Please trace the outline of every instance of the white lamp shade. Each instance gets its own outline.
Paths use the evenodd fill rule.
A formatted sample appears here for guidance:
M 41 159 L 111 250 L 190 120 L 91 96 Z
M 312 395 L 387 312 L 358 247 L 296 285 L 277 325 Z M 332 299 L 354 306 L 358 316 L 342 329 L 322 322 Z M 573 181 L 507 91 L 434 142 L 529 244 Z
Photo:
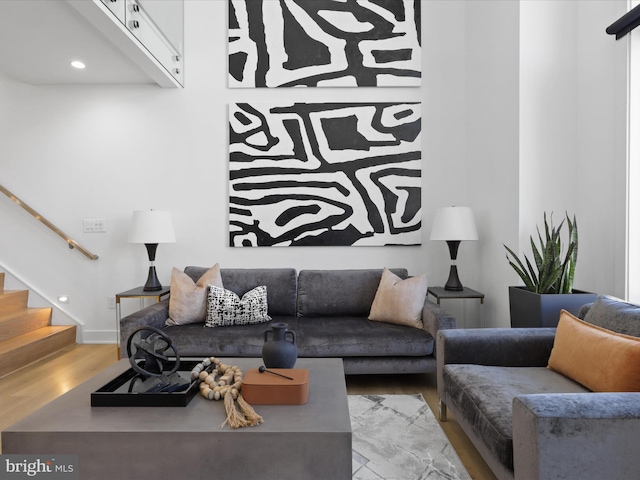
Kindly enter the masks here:
M 155 244 L 162 243 L 171 243 L 175 242 L 175 235 L 172 220 L 171 213 L 166 211 L 147 210 L 149 211 L 134 211 L 128 239 L 128 242 L 133 243 Z
M 478 236 L 475 222 L 472 210 L 468 207 L 445 207 L 437 210 L 432 225 L 430 240 L 437 240 L 452 241 L 461 240 L 478 240 Z

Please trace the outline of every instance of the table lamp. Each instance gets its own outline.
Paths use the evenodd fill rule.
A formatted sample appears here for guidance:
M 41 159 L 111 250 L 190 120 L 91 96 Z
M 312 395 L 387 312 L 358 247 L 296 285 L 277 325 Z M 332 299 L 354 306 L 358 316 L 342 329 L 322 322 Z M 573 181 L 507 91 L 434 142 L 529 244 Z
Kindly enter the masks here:
M 449 248 L 451 263 L 449 277 L 444 287 L 445 290 L 462 291 L 463 287 L 459 279 L 456 262 L 458 248 L 461 241 L 466 240 L 477 240 L 478 236 L 472 210 L 468 207 L 456 207 L 454 206 L 437 209 L 432 225 L 430 240 L 445 240 Z
M 147 211 L 134 211 L 128 239 L 128 243 L 144 243 L 147 250 L 149 262 L 149 268 L 148 277 L 143 289 L 145 291 L 154 291 L 161 290 L 162 286 L 159 281 L 157 276 L 154 262 L 157 247 L 159 243 L 171 243 L 175 242 L 175 236 L 170 212 L 162 211 L 149 210 Z

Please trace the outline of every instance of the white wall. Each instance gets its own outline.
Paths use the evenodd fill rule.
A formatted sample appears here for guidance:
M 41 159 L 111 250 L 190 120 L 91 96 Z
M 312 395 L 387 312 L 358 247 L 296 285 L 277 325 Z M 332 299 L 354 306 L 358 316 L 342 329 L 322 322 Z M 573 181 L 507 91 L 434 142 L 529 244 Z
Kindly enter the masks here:
M 636 136 L 630 136 L 629 143 L 629 208 L 628 215 L 629 219 L 628 268 L 627 272 L 628 284 L 628 299 L 640 304 L 640 221 L 640 191 L 637 187 L 640 183 L 640 139 Z M 640 77 L 640 32 L 636 31 L 629 37 L 630 49 L 630 72 L 629 77 L 630 85 L 638 85 Z M 636 132 L 640 130 L 640 89 L 629 89 L 629 131 Z M 638 0 L 634 0 L 631 4 L 635 7 L 639 4 Z
M 580 1 L 535 0 L 521 2 L 520 33 L 521 48 L 520 72 L 520 249 L 530 255 L 529 235 L 536 237 L 536 225 L 543 226 L 543 212 L 554 213 L 554 222 L 557 227 L 567 211 L 571 217 L 575 214 L 579 228 L 579 252 L 575 283 L 576 288 L 624 297 L 626 197 L 626 63 L 627 39 L 617 42 L 604 32 L 606 27 L 626 12 L 626 1 Z
M 147 266 L 144 246 L 125 243 L 132 210 L 152 208 L 172 211 L 178 242 L 159 246 L 156 263 L 161 282 L 168 284 L 171 266 L 220 264 L 224 267 L 362 268 L 405 265 L 413 275 L 428 271 L 431 284 L 443 284 L 448 274 L 448 252 L 444 243 L 428 241 L 431 220 L 436 208 L 453 204 L 473 206 L 481 240 L 462 244 L 457 262 L 463 283 L 487 294 L 485 306 L 446 304 L 454 313 L 471 317 L 473 323 L 489 326 L 508 326 L 507 286 L 517 280 L 505 261 L 502 243 L 515 245 L 519 240 L 520 204 L 528 192 L 520 189 L 521 116 L 520 65 L 524 49 L 520 35 L 521 7 L 518 2 L 488 1 L 422 1 L 423 41 L 423 86 L 419 88 L 375 89 L 290 89 L 232 90 L 226 88 L 226 1 L 185 1 L 186 89 L 177 90 L 146 86 L 29 86 L 0 77 L 0 182 L 101 258 L 94 262 L 67 248 L 63 242 L 3 197 L 0 202 L 0 266 L 19 273 L 21 277 L 51 298 L 64 293 L 72 298 L 66 308 L 72 316 L 84 323 L 84 341 L 114 341 L 115 311 L 107 308 L 107 297 L 145 282 Z M 414 247 L 228 248 L 228 215 L 227 104 L 238 101 L 293 100 L 314 102 L 379 100 L 383 94 L 385 101 L 423 101 L 423 245 Z M 618 185 L 614 182 L 607 190 L 593 218 L 586 211 L 577 213 L 583 224 L 599 222 L 618 202 L 609 196 Z M 106 218 L 107 234 L 82 234 L 82 218 Z M 618 271 L 597 282 L 580 286 L 610 293 L 617 287 Z M 594 251 L 608 247 L 622 229 L 615 219 L 609 231 L 602 234 Z M 608 259 L 588 259 L 584 247 L 580 269 L 607 270 Z M 582 86 L 577 65 L 597 65 L 601 59 L 574 58 L 574 83 Z M 611 163 L 594 155 L 591 165 L 609 179 Z M 559 142 L 559 149 L 572 149 L 555 136 L 542 132 L 550 143 Z M 588 118 L 599 119 L 604 107 L 594 107 Z M 602 78 L 606 91 L 616 79 Z M 602 140 L 603 148 L 613 148 L 610 137 Z M 542 111 L 542 124 L 551 113 Z M 598 54 L 608 60 L 608 49 Z
M 518 173 L 519 169 L 518 154 L 519 96 L 518 75 L 519 43 L 519 2 L 496 1 L 468 2 L 466 20 L 466 100 L 467 110 L 466 133 L 466 161 L 462 170 L 466 176 L 464 185 L 476 215 L 480 238 L 474 258 L 478 259 L 475 285 L 488 296 L 481 310 L 481 325 L 487 327 L 509 326 L 507 288 L 514 281 L 504 255 L 503 243 L 513 243 L 517 238 Z
M 530 234 L 535 235 L 537 225 L 543 225 L 543 212 L 553 213 L 554 224 L 558 225 L 564 217 L 565 211 L 571 216 L 575 213 L 577 188 L 575 180 L 578 119 L 577 115 L 578 95 L 577 83 L 578 43 L 576 28 L 578 21 L 577 2 L 557 1 L 528 1 L 522 3 L 520 36 L 521 44 L 520 73 L 520 218 L 522 235 L 521 244 L 528 247 Z
M 627 298 L 627 220 L 628 216 L 627 197 L 628 182 L 627 173 L 628 120 L 627 104 L 628 90 L 634 86 L 629 83 L 628 58 L 630 35 L 616 42 L 615 37 L 604 33 L 604 29 L 627 12 L 627 1 L 579 2 L 577 33 L 579 41 L 577 72 L 578 107 L 577 112 L 578 125 L 576 171 L 577 198 L 576 211 L 582 222 L 580 226 L 581 242 L 580 258 L 576 275 L 576 284 L 579 289 L 583 285 L 592 291 L 612 294 L 621 298 Z M 635 30 L 633 36 L 639 35 L 640 31 Z

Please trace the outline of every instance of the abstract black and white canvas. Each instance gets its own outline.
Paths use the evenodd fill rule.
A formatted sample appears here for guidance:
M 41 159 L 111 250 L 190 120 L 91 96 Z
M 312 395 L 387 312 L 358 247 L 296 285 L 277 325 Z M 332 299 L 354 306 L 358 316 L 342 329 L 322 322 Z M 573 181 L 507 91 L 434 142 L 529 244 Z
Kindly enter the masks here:
M 229 54 L 229 88 L 281 87 L 366 87 L 419 86 L 421 82 L 421 45 L 420 0 L 229 0 L 228 50 Z
M 421 243 L 421 103 L 294 103 L 277 105 L 240 103 L 230 105 L 230 246 L 320 246 L 417 245 Z

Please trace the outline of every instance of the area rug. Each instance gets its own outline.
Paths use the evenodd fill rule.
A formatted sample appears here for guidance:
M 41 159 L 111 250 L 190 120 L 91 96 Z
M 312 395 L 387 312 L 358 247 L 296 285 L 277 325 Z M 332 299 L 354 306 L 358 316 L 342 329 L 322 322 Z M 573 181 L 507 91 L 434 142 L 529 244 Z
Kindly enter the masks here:
M 359 480 L 433 480 L 437 479 L 456 480 L 471 480 L 469 476 L 430 409 L 421 394 L 415 395 L 348 395 L 349 409 L 351 418 L 353 459 L 352 464 L 352 478 Z

